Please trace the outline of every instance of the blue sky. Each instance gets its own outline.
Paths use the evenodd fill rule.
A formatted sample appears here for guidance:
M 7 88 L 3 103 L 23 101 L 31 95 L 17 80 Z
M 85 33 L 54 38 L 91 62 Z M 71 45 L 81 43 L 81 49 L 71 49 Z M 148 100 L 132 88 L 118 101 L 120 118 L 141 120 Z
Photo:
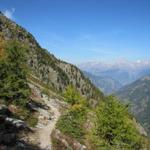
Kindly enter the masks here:
M 52 0 L 11 0 L 0 0 L 0 10 L 4 12 L 7 16 L 11 18 L 24 27 L 35 36 L 40 45 L 48 50 L 59 58 L 68 61 L 72 63 L 77 63 L 89 61 L 103 61 L 107 62 L 114 61 L 120 59 L 125 59 L 133 61 L 140 60 L 150 60 L 150 0 Z

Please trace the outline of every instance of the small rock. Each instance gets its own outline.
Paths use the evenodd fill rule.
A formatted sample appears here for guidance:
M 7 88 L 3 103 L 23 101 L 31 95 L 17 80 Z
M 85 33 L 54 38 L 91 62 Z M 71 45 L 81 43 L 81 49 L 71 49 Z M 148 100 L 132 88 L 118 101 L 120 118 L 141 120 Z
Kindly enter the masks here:
M 27 127 L 24 121 L 20 120 L 7 117 L 5 120 L 6 122 L 10 123 L 16 127 L 19 128 L 27 128 Z
M 33 103 L 28 103 L 28 107 L 33 110 L 36 111 L 38 111 L 38 107 Z
M 15 147 L 15 150 L 25 150 L 25 145 L 23 143 L 20 142 L 16 144 L 18 145 Z

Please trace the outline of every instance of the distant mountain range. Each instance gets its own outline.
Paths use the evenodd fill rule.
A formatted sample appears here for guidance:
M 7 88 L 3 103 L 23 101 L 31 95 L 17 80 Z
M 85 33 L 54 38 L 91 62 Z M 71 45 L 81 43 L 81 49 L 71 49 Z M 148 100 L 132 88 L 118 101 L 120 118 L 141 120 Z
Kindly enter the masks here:
M 98 88 L 102 89 L 105 94 L 110 94 L 115 91 L 116 91 L 120 88 L 137 80 L 138 79 L 147 75 L 150 74 L 150 61 L 141 61 L 133 62 L 123 61 L 119 61 L 121 62 L 111 63 L 113 64 L 108 64 L 101 62 L 89 62 L 82 64 L 78 65 L 80 68 L 86 72 L 88 72 L 88 74 L 86 74 L 91 80 Z M 90 75 L 91 74 L 93 75 Z
M 95 86 L 96 86 L 107 95 L 112 93 L 117 90 L 121 87 L 122 87 L 121 83 L 109 77 L 103 77 L 96 75 L 91 74 L 93 73 L 89 73 L 84 71 L 85 76 L 87 76 Z
M 137 120 L 141 123 L 146 130 L 149 135 L 150 135 L 150 101 L 150 75 L 148 75 L 134 82 L 133 83 L 121 88 L 117 93 L 116 91 L 116 95 L 119 96 L 120 100 L 121 100 L 126 103 L 129 103 L 131 107 L 131 111 L 135 116 Z

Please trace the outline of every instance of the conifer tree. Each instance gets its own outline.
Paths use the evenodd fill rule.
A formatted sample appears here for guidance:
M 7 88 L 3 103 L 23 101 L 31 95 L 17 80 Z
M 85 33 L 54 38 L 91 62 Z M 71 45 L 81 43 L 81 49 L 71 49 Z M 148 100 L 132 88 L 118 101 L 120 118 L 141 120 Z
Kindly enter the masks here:
M 29 87 L 28 86 L 26 77 L 27 73 L 25 65 L 26 59 L 25 55 L 25 51 L 24 47 L 17 42 L 15 41 L 10 41 L 12 42 L 8 42 L 4 45 L 1 45 L 1 52 L 5 53 L 5 58 L 4 55 L 1 55 L 0 60 L 0 99 L 2 99 L 6 101 L 8 103 L 14 103 L 18 105 L 25 105 L 30 93 Z M 3 47 L 3 51 L 2 49 Z M 6 52 L 3 52 L 4 51 Z
M 136 129 L 134 124 L 133 123 L 132 117 L 128 112 L 128 108 L 119 102 L 115 97 L 111 96 L 107 98 L 106 101 L 101 103 L 96 112 L 97 119 L 96 122 L 96 129 L 95 133 L 97 137 L 98 137 L 105 140 L 102 142 L 103 148 L 104 146 L 104 145 L 109 147 L 110 146 L 117 150 L 118 149 L 129 149 L 127 150 L 139 149 L 140 137 L 137 130 Z

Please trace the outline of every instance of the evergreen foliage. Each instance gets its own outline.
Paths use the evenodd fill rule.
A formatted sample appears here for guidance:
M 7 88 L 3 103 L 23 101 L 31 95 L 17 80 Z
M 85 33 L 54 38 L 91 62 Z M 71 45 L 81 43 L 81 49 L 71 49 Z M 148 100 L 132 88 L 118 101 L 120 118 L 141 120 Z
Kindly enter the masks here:
M 85 133 L 84 134 L 83 122 L 84 124 L 86 117 L 85 119 L 86 115 L 86 111 L 83 106 L 79 104 L 77 104 L 73 105 L 64 115 L 63 114 L 57 124 L 57 126 L 60 130 L 60 131 L 66 135 L 68 135 L 73 138 L 77 138 L 78 140 L 82 140 Z
M 70 103 L 71 105 L 75 105 L 73 104 L 78 103 L 81 98 L 80 94 L 75 88 L 71 83 L 70 86 L 69 84 L 63 94 L 63 98 L 64 97 L 66 102 Z
M 101 103 L 101 105 L 97 108 L 96 113 L 96 123 L 95 136 L 96 136 L 98 140 L 96 141 L 98 146 L 102 148 L 111 148 L 116 150 L 119 149 L 128 149 L 126 150 L 140 149 L 140 136 L 138 133 L 137 129 L 136 129 L 131 116 L 129 115 L 127 106 L 122 105 L 115 97 L 111 96 L 107 98 L 106 97 L 106 101 Z
M 86 101 L 73 86 L 74 85 L 69 85 L 63 95 L 64 95 L 65 101 L 71 104 L 71 106 L 68 111 L 65 112 L 61 117 L 57 124 L 57 126 L 61 131 L 63 133 L 67 135 L 68 135 L 73 138 L 77 138 L 79 140 L 83 139 L 84 133 L 85 135 L 83 125 L 86 120 L 86 105 L 87 107 Z
M 3 46 L 6 54 L 6 55 L 5 59 L 2 55 L 0 58 L 0 99 L 4 99 L 7 103 L 13 103 L 17 105 L 20 105 L 25 106 L 27 100 L 29 96 L 30 92 L 27 82 L 26 77 L 27 71 L 25 67 L 25 51 L 24 47 L 17 42 L 15 41 L 10 41 L 5 44 L 5 46 Z

